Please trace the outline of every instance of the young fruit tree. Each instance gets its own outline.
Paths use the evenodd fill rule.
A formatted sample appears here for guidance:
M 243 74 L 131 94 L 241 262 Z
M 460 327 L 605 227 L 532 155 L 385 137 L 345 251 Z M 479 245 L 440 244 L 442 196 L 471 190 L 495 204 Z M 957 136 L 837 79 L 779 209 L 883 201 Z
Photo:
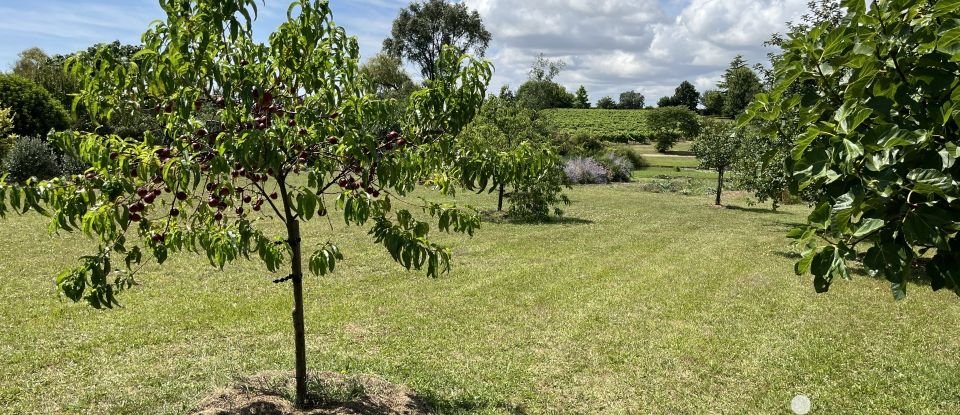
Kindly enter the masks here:
M 848 261 L 859 260 L 868 272 L 888 278 L 897 299 L 906 295 L 906 282 L 922 264 L 933 289 L 949 288 L 960 295 L 960 188 L 956 179 L 960 176 L 958 137 L 960 125 L 960 32 L 955 23 L 960 16 L 960 1 L 917 2 L 910 0 L 873 1 L 868 8 L 863 0 L 843 0 L 840 5 L 848 11 L 839 24 L 825 22 L 812 26 L 808 31 L 791 34 L 783 44 L 784 53 L 775 66 L 776 83 L 770 93 L 759 95 L 741 121 L 742 125 L 754 118 L 772 121 L 799 108 L 799 124 L 808 128 L 795 142 L 787 165 L 793 174 L 793 190 L 816 189 L 819 197 L 807 225 L 789 233 L 806 249 L 796 267 L 797 274 L 813 273 L 816 291 L 826 292 L 835 278 L 849 278 Z M 789 90 L 797 82 L 814 86 L 797 92 Z M 766 134 L 776 138 L 777 131 L 770 129 Z
M 741 141 L 740 135 L 733 122 L 725 120 L 706 119 L 702 125 L 700 134 L 694 142 L 692 149 L 699 161 L 701 169 L 710 169 L 718 171 L 718 178 L 715 204 L 720 207 L 725 174 L 731 166 L 735 163 Z
M 55 279 L 64 296 L 99 308 L 117 306 L 116 294 L 132 286 L 135 272 L 151 258 L 161 264 L 174 252 L 202 253 L 215 268 L 240 259 L 258 258 L 272 274 L 287 266 L 290 273 L 273 281 L 292 284 L 297 404 L 303 406 L 306 395 L 306 359 L 303 284 L 305 269 L 316 275 L 330 274 L 343 256 L 339 248 L 319 235 L 301 235 L 301 222 L 337 213 L 350 225 L 369 225 L 372 241 L 383 246 L 405 269 L 424 269 L 432 277 L 449 270 L 449 251 L 429 240 L 430 225 L 414 214 L 432 218 L 440 231 L 473 234 L 480 221 L 475 211 L 424 201 L 413 209 L 398 209 L 396 201 L 423 184 L 449 194 L 454 182 L 477 188 L 491 181 L 487 170 L 471 171 L 476 164 L 456 148 L 456 135 L 472 118 L 481 104 L 491 72 L 490 64 L 465 57 L 448 48 L 441 56 L 436 78 L 411 96 L 400 120 L 393 120 L 392 103 L 368 93 L 358 65 L 359 43 L 334 24 L 327 1 L 311 0 L 291 4 L 286 19 L 264 44 L 254 40 L 251 22 L 257 11 L 255 0 L 161 0 L 167 20 L 154 23 L 143 36 L 144 47 L 135 61 L 116 61 L 109 52 L 78 55 L 67 65 L 83 84 L 78 98 L 95 118 L 132 111 L 145 102 L 151 102 L 163 127 L 162 134 L 147 133 L 142 142 L 116 136 L 72 131 L 51 134 L 51 139 L 65 152 L 71 153 L 91 167 L 82 175 L 13 184 L 0 179 L 0 212 L 33 210 L 49 217 L 51 230 L 79 231 L 96 242 L 95 251 Z M 283 235 L 268 235 L 261 229 L 271 221 L 285 224 Z M 200 109 L 210 103 L 218 108 L 213 119 L 199 119 Z M 375 128 L 395 122 L 402 126 L 396 131 Z
M 497 212 L 503 211 L 505 199 L 510 203 L 508 214 L 512 218 L 526 220 L 548 220 L 551 214 L 562 215 L 561 205 L 567 205 L 571 201 L 561 193 L 564 185 L 563 162 L 548 138 L 552 132 L 536 111 L 526 108 L 517 100 L 502 96 L 489 96 L 474 121 L 462 131 L 459 139 L 464 150 L 468 149 L 476 156 L 470 157 L 479 162 L 474 170 L 479 171 L 487 169 L 496 183 L 489 190 L 498 192 Z

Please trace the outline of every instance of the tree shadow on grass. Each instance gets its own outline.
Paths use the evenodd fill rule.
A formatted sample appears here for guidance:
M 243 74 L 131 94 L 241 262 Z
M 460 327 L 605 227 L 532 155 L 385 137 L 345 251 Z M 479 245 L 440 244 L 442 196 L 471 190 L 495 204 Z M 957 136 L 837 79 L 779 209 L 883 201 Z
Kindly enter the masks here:
M 796 228 L 805 226 L 805 223 L 795 222 L 771 221 L 767 221 L 763 223 L 763 226 L 768 227 L 776 228 L 785 232 L 789 231 Z
M 490 211 L 483 211 L 481 214 L 482 222 L 487 223 L 521 225 L 587 225 L 595 223 L 590 220 L 566 216 L 557 217 L 553 216 L 546 220 L 534 220 L 511 218 L 502 212 Z
M 729 210 L 739 211 L 751 213 L 765 214 L 782 215 L 789 214 L 786 212 L 782 211 L 763 208 L 744 207 L 735 205 L 726 205 L 725 208 Z

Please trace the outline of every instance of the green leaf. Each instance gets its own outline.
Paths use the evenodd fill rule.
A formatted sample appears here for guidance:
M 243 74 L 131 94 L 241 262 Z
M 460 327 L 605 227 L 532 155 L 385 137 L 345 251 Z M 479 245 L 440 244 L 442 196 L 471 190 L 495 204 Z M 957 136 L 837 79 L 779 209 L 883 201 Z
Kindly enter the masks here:
M 862 220 L 860 225 L 854 234 L 854 237 L 861 238 L 871 234 L 884 227 L 886 223 L 883 219 L 867 218 Z

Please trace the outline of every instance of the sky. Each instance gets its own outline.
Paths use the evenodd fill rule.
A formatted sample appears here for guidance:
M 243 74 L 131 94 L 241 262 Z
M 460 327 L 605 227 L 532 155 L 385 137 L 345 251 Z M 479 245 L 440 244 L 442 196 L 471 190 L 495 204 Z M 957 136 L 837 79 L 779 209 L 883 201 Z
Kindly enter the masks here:
M 644 94 L 649 105 L 670 94 L 684 80 L 691 81 L 700 92 L 714 88 L 724 70 L 736 55 L 741 54 L 751 63 L 764 63 L 769 50 L 761 45 L 772 33 L 784 31 L 787 21 L 797 21 L 806 10 L 806 0 L 460 0 L 479 12 L 494 38 L 486 55 L 497 68 L 489 91 L 498 91 L 501 85 L 510 85 L 514 90 L 527 79 L 529 69 L 538 54 L 565 61 L 567 65 L 556 81 L 572 92 L 584 84 L 593 103 L 605 95 L 617 99 L 621 92 L 633 90 Z M 68 53 L 101 42 L 137 43 L 150 22 L 164 16 L 156 0 L 0 0 L 0 70 L 9 71 L 21 50 L 38 46 L 49 54 Z M 331 0 L 335 21 L 359 40 L 364 60 L 378 52 L 389 33 L 392 21 L 411 0 Z M 262 40 L 284 19 L 289 0 L 263 0 L 255 29 L 256 36 Z M 416 78 L 419 72 L 412 67 L 407 71 Z

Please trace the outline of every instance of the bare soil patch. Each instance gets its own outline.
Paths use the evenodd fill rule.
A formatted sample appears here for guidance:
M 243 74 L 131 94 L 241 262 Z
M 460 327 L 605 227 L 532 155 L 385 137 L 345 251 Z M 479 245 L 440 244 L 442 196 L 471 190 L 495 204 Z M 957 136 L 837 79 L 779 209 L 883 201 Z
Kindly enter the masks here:
M 195 415 L 377 415 L 425 415 L 431 413 L 421 399 L 410 389 L 402 385 L 393 384 L 375 376 L 363 375 L 346 375 L 327 372 L 310 374 L 308 384 L 308 401 L 305 408 L 295 408 L 294 401 L 295 380 L 292 372 L 270 371 L 239 380 L 229 387 L 214 393 L 200 401 L 190 414 Z

